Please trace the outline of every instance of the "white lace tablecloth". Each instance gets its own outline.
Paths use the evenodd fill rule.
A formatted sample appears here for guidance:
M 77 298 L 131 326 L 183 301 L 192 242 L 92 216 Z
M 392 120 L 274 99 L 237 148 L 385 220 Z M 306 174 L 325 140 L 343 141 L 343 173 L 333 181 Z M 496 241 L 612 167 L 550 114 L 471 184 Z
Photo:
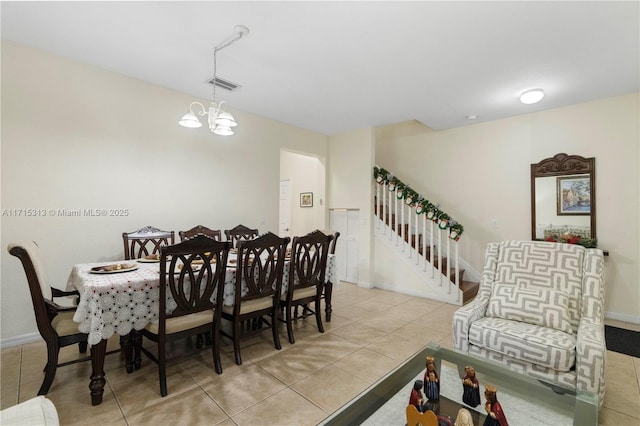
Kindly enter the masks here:
M 134 261 L 112 261 L 108 262 L 78 264 L 73 267 L 67 282 L 67 290 L 79 290 L 80 300 L 73 320 L 78 323 L 79 332 L 88 333 L 88 344 L 93 345 L 99 343 L 101 339 L 107 339 L 116 333 L 122 336 L 126 335 L 133 329 L 140 330 L 156 318 L 159 310 L 159 263 L 141 263 Z M 236 272 L 236 268 L 226 268 L 223 304 L 230 306 L 234 304 Z M 138 268 L 134 271 L 108 274 L 95 274 L 90 272 L 91 268 L 115 263 L 137 264 Z M 325 280 L 333 282 L 335 271 L 335 255 L 330 255 L 328 260 Z M 283 276 L 283 292 L 286 291 L 289 272 L 286 264 Z

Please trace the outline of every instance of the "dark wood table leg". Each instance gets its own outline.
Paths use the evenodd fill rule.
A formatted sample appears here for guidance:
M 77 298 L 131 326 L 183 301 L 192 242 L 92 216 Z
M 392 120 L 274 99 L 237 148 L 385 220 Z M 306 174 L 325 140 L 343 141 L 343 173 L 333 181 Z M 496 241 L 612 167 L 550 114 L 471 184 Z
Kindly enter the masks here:
M 142 339 L 142 335 L 140 332 L 133 330 L 132 333 L 132 341 L 134 349 L 134 360 L 133 364 L 136 371 L 141 368 L 141 353 Z
M 329 322 L 331 321 L 332 305 L 332 295 L 333 285 L 331 281 L 327 281 L 325 284 L 325 307 L 326 321 Z
M 104 371 L 104 364 L 106 353 L 107 343 L 107 339 L 103 339 L 98 343 L 91 346 L 92 370 L 89 387 L 91 396 L 92 404 L 94 406 L 101 404 L 104 390 L 105 383 L 106 383 Z
M 127 373 L 132 373 L 134 368 L 133 367 L 133 332 L 131 332 L 124 336 L 120 336 L 120 344 L 122 352 L 125 354 L 125 365 Z

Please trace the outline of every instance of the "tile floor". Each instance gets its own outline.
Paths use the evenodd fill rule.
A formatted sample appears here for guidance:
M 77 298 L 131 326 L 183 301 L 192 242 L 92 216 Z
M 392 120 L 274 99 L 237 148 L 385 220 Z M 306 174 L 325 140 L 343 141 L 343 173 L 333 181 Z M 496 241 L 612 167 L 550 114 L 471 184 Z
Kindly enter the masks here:
M 143 368 L 131 374 L 126 374 L 120 354 L 109 355 L 105 364 L 107 381 L 102 405 L 92 407 L 88 387 L 90 363 L 81 363 L 59 368 L 48 396 L 56 405 L 62 425 L 87 424 L 114 425 L 313 425 L 317 424 L 420 349 L 429 341 L 435 341 L 446 347 L 452 347 L 451 319 L 456 306 L 376 289 L 365 289 L 342 282 L 334 291 L 334 311 L 332 321 L 325 324 L 325 334 L 318 334 L 313 317 L 299 322 L 295 331 L 296 344 L 288 344 L 284 326 L 281 333 L 282 350 L 275 351 L 269 331 L 241 343 L 243 366 L 234 364 L 232 345 L 224 339 L 222 360 L 224 372 L 218 376 L 213 369 L 210 351 L 201 351 L 170 367 L 168 373 L 168 397 L 160 398 L 156 365 L 143 356 Z M 599 417 L 600 425 L 640 426 L 640 358 L 608 352 L 607 395 Z M 1 350 L 0 407 L 5 408 L 35 396 L 41 384 L 46 355 L 44 343 L 33 343 Z M 61 358 L 70 359 L 77 355 L 77 347 L 63 349 Z M 610 321 L 611 326 L 638 329 L 637 325 Z M 110 339 L 110 347 L 118 348 L 118 339 Z M 404 424 L 404 419 L 398 419 L 398 425 Z

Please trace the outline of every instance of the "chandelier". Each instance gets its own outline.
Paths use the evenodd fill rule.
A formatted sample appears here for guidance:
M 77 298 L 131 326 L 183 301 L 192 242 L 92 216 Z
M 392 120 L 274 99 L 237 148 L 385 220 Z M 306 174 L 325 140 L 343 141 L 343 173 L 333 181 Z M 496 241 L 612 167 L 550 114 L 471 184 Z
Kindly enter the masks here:
M 191 128 L 198 128 L 203 125 L 196 115 L 196 113 L 201 116 L 208 115 L 208 122 L 209 128 L 213 133 L 224 136 L 233 135 L 233 127 L 238 126 L 232 114 L 223 110 L 221 106 L 225 103 L 224 101 L 216 102 L 216 89 L 217 81 L 216 77 L 217 57 L 217 52 L 237 41 L 249 33 L 249 29 L 244 26 L 238 25 L 234 27 L 234 33 L 215 47 L 213 54 L 214 57 L 213 66 L 214 73 L 212 81 L 213 87 L 213 93 L 212 100 L 208 108 L 198 101 L 190 103 L 189 112 L 184 115 L 178 123 L 184 127 Z

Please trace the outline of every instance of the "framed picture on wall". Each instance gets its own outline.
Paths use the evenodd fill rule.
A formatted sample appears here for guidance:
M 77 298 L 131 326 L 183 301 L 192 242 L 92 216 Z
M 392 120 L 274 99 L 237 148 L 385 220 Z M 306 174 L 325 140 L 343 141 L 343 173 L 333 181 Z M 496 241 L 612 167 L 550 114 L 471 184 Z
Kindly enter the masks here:
M 580 175 L 576 176 L 563 176 L 557 177 L 557 215 L 590 215 L 591 205 L 591 196 L 590 179 L 589 175 Z
M 313 207 L 313 193 L 311 192 L 303 192 L 305 193 L 300 193 L 300 207 Z

